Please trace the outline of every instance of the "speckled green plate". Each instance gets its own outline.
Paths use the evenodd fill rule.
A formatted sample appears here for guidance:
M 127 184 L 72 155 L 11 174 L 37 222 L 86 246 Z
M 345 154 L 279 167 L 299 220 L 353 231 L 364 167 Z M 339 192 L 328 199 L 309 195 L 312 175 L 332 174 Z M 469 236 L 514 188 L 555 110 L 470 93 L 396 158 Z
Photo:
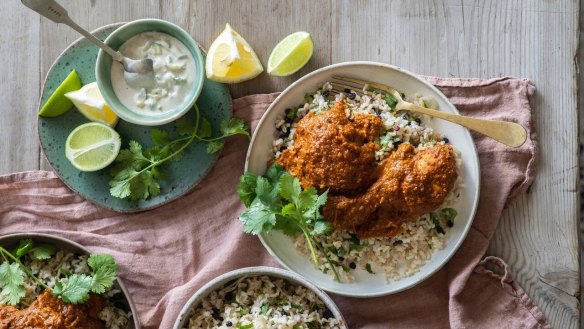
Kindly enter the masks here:
M 61 116 L 53 118 L 38 117 L 38 131 L 40 143 L 49 162 L 58 175 L 70 188 L 89 200 L 105 208 L 120 212 L 136 212 L 154 208 L 179 198 L 198 184 L 213 165 L 218 155 L 207 155 L 204 144 L 194 142 L 188 147 L 181 161 L 164 164 L 165 179 L 160 181 L 161 194 L 146 200 L 136 201 L 115 198 L 110 195 L 108 182 L 110 182 L 109 167 L 96 172 L 80 172 L 72 166 L 65 156 L 65 141 L 70 132 L 79 125 L 89 121 L 74 108 Z M 98 48 L 83 38 L 76 41 L 61 54 L 49 71 L 43 86 L 39 107 L 40 108 L 58 86 L 72 70 L 76 70 L 83 84 L 95 81 L 95 64 Z M 205 80 L 203 89 L 197 102 L 202 114 L 211 122 L 214 132 L 218 132 L 220 122 L 232 116 L 232 103 L 228 89 L 225 85 L 211 81 Z M 149 134 L 152 127 L 139 126 L 120 120 L 115 129 L 121 136 L 124 148 L 130 140 L 135 140 L 146 147 L 152 145 Z M 119 23 L 103 27 L 93 32 L 102 41 L 114 30 L 123 24 Z M 157 128 L 173 131 L 175 126 L 171 123 Z M 193 116 L 192 110 L 187 115 Z

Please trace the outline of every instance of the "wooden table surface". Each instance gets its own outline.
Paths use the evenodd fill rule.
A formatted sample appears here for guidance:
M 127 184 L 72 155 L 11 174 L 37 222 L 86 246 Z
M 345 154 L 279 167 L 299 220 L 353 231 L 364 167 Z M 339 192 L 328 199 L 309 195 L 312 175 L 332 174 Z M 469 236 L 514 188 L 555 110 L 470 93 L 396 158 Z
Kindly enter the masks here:
M 485 78 L 507 76 L 527 78 L 534 82 L 537 92 L 533 102 L 540 148 L 537 176 L 530 190 L 505 211 L 487 254 L 500 257 L 509 263 L 518 282 L 544 313 L 554 328 L 578 328 L 580 320 L 580 276 L 578 238 L 579 205 L 578 164 L 578 119 L 579 1 L 514 1 L 500 0 L 486 1 L 446 0 L 422 1 L 340 1 L 328 0 L 258 1 L 60 0 L 62 4 L 80 25 L 91 30 L 110 23 L 149 17 L 163 18 L 181 26 L 206 48 L 229 22 L 248 40 L 265 64 L 273 45 L 290 33 L 304 29 L 312 34 L 316 47 L 313 57 L 307 66 L 295 75 L 285 78 L 271 78 L 265 74 L 249 82 L 231 86 L 233 98 L 249 94 L 281 91 L 291 82 L 313 70 L 332 63 L 355 60 L 369 60 L 390 63 L 420 74 L 448 77 L 474 77 Z M 58 25 L 27 9 L 18 0 L 2 0 L 0 7 L 0 75 L 2 79 L 0 86 L 0 174 L 30 170 L 51 170 L 39 147 L 36 130 L 39 91 L 48 69 L 64 48 L 80 36 L 66 26 Z

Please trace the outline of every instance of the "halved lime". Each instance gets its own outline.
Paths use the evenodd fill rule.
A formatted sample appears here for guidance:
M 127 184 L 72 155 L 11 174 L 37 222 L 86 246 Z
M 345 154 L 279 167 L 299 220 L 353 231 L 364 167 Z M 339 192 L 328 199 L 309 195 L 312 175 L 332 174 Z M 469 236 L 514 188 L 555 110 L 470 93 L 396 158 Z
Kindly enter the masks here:
M 69 110 L 73 105 L 72 101 L 65 97 L 65 93 L 75 91 L 81 89 L 82 85 L 81 80 L 74 69 L 66 78 L 57 88 L 42 107 L 37 115 L 47 117 L 55 117 L 63 114 Z
M 72 164 L 76 168 L 82 171 L 96 171 L 104 168 L 113 162 L 120 151 L 121 141 L 119 134 L 112 128 L 101 123 L 91 122 L 79 126 L 70 133 L 66 141 L 66 157 Z
M 291 34 L 278 43 L 270 55 L 268 63 L 267 73 L 273 76 L 288 76 L 300 70 L 311 58 L 313 51 L 314 45 L 309 33 L 305 32 L 296 32 Z

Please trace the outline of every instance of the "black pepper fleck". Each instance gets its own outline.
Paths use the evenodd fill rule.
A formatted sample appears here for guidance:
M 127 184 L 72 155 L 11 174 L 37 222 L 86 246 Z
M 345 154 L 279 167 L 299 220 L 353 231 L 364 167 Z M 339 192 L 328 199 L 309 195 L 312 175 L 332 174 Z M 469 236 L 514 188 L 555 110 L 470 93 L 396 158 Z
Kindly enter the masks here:
M 352 91 L 349 95 L 349 99 L 354 100 L 356 97 L 356 93 L 352 93 Z
M 328 318 L 333 318 L 333 313 L 328 309 L 326 309 L 323 313 L 323 318 L 330 319 Z
M 445 137 L 441 139 L 443 140 L 442 141 L 446 144 L 450 143 L 449 142 L 449 139 Z
M 224 324 L 228 327 L 230 327 L 234 324 L 230 321 L 228 321 Z
M 353 262 L 352 261 L 349 265 L 350 268 L 352 269 L 356 269 L 356 264 Z

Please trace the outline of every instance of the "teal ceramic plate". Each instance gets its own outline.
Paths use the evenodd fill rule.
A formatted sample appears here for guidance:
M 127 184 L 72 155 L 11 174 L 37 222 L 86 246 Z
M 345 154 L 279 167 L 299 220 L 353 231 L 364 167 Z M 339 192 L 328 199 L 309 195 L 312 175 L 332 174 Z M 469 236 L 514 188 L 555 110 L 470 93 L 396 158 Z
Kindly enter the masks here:
M 53 118 L 38 117 L 38 129 L 40 143 L 49 162 L 57 174 L 70 188 L 89 200 L 105 208 L 120 212 L 136 212 L 154 208 L 178 198 L 196 186 L 210 169 L 218 156 L 207 154 L 204 144 L 194 142 L 187 148 L 184 156 L 180 161 L 167 163 L 162 167 L 166 178 L 160 181 L 161 194 L 146 200 L 136 201 L 115 198 L 110 195 L 108 182 L 110 182 L 109 167 L 96 172 L 80 172 L 72 166 L 65 156 L 65 141 L 70 132 L 76 127 L 89 121 L 74 108 L 61 116 Z M 49 71 L 43 86 L 39 107 L 43 105 L 52 93 L 74 68 L 84 85 L 95 81 L 95 65 L 98 48 L 83 38 L 76 41 L 61 54 Z M 201 114 L 211 122 L 214 132 L 218 132 L 220 122 L 232 116 L 232 104 L 228 89 L 225 85 L 211 81 L 205 80 L 203 89 L 197 101 Z M 120 120 L 115 128 L 122 138 L 122 148 L 126 147 L 129 140 L 135 140 L 146 147 L 152 145 L 149 135 L 151 128 L 160 128 L 170 131 L 175 130 L 172 123 L 157 127 L 149 127 L 136 125 Z M 103 27 L 93 32 L 102 41 L 114 30 L 123 24 L 118 23 Z M 187 115 L 195 117 L 191 110 Z

